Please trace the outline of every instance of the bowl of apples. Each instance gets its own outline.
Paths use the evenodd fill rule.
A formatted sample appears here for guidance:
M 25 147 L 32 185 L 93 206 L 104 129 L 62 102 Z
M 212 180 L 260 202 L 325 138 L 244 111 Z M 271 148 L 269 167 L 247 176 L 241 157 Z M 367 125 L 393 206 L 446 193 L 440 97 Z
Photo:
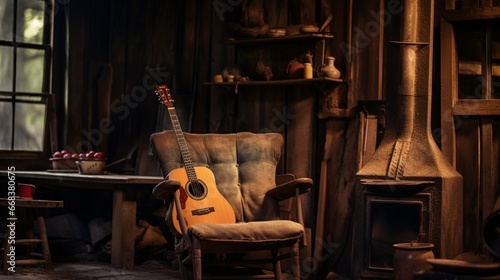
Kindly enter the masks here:
M 102 174 L 105 164 L 106 158 L 105 160 L 103 153 L 101 152 L 97 152 L 91 151 L 87 153 L 82 157 L 78 158 L 78 160 L 76 160 L 76 164 L 80 174 Z
M 53 157 L 49 159 L 52 161 L 52 166 L 54 170 L 77 170 L 76 160 L 78 159 L 79 154 L 74 153 L 70 153 L 66 150 L 60 150 L 62 151 L 58 151 L 54 152 Z

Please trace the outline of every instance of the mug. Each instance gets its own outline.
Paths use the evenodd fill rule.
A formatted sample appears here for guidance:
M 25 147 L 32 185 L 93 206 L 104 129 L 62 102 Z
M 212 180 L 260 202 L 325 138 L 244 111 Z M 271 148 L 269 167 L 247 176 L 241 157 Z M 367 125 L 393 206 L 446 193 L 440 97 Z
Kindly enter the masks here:
M 34 197 L 32 197 L 36 189 L 36 186 L 31 184 L 18 183 L 18 195 L 20 199 L 31 199 Z

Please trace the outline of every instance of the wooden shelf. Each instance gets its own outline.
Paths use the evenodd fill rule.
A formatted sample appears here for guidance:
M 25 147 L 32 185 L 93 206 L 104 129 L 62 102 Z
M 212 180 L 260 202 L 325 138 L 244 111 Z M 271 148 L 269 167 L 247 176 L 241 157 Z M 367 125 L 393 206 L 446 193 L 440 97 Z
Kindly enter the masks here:
M 280 37 L 268 37 L 254 38 L 232 39 L 228 39 L 223 42 L 229 44 L 235 45 L 252 44 L 257 44 L 282 43 L 305 40 L 315 40 L 332 39 L 334 38 L 333 34 L 329 33 L 310 33 L 306 34 L 293 35 Z
M 451 22 L 460 21 L 486 20 L 500 19 L 500 7 L 488 7 L 484 8 L 479 8 L 461 9 L 447 10 L 443 12 L 443 17 L 447 20 Z
M 273 86 L 296 85 L 301 85 L 314 84 L 323 83 L 338 84 L 344 81 L 341 79 L 334 79 L 330 78 L 320 77 L 321 78 L 303 79 L 294 79 L 282 80 L 260 81 L 256 81 L 234 82 L 209 82 L 205 83 L 206 85 L 223 86 L 237 86 L 235 85 L 242 86 Z

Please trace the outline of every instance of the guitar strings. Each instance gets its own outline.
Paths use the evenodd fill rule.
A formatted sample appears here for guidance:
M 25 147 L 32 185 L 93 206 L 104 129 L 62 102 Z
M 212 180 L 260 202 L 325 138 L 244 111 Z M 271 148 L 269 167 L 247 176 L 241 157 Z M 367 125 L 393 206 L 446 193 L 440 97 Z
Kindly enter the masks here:
M 174 108 L 168 107 L 168 111 L 171 121 L 177 140 L 183 161 L 187 171 L 188 175 L 188 179 L 189 183 L 188 190 L 194 197 L 202 197 L 205 193 L 205 189 L 203 185 L 197 178 L 196 173 L 192 164 L 188 147 L 183 134 L 181 130 L 181 126 Z

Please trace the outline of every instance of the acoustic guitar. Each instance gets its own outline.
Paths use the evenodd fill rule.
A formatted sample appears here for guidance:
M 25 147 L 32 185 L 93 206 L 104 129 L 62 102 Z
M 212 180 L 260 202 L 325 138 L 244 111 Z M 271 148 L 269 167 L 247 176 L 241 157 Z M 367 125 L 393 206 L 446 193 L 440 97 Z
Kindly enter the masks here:
M 235 223 L 235 216 L 234 211 L 229 203 L 217 189 L 214 175 L 212 171 L 206 167 L 194 165 L 176 113 L 170 91 L 166 85 L 161 84 L 156 86 L 156 93 L 160 102 L 167 108 L 180 151 L 184 167 L 172 170 L 167 177 L 171 180 L 176 180 L 181 182 L 181 187 L 175 195 L 176 203 L 171 212 L 173 227 L 178 233 L 183 234 L 183 225 L 177 213 L 182 212 L 186 227 L 200 223 L 218 224 L 231 223 Z

